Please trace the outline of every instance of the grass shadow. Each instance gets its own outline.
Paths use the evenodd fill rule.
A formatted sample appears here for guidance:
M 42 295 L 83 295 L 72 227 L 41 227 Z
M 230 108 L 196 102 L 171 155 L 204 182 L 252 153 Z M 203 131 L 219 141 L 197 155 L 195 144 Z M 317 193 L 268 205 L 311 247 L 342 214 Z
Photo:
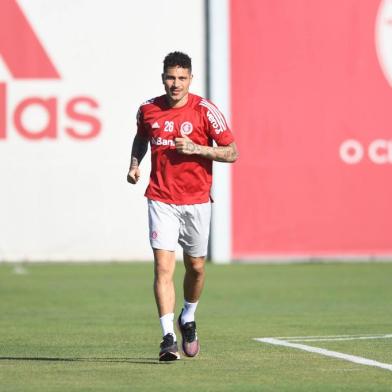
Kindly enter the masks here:
M 127 357 L 123 358 L 87 358 L 47 357 L 20 357 L 4 356 L 0 357 L 0 361 L 31 361 L 54 362 L 84 362 L 107 363 L 130 363 L 135 364 L 158 365 L 163 363 L 159 362 L 157 358 L 142 358 L 138 357 L 132 358 Z

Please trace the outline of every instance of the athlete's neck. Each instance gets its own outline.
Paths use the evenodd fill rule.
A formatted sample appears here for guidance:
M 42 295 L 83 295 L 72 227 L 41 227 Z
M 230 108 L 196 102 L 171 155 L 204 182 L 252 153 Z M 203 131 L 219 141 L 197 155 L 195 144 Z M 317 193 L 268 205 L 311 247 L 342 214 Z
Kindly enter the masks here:
M 168 104 L 171 108 L 179 108 L 184 106 L 187 104 L 189 96 L 189 93 L 186 94 L 186 95 L 179 100 L 173 100 L 170 96 L 166 95 L 166 99 Z

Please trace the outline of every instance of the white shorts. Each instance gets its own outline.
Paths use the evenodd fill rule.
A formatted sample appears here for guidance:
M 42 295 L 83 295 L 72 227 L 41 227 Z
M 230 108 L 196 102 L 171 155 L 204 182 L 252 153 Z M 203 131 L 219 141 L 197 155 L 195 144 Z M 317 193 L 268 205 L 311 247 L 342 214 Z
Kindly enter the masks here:
M 200 204 L 182 205 L 169 204 L 158 201 L 148 199 L 150 243 L 152 248 L 175 251 L 178 242 L 188 256 L 199 257 L 206 256 L 207 252 L 211 213 L 211 203 L 209 202 Z

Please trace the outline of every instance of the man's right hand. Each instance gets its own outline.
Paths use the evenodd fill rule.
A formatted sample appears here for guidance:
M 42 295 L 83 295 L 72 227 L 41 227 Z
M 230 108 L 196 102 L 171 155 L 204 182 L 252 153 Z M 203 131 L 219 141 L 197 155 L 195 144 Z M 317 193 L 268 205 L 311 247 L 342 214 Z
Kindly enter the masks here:
M 136 168 L 130 168 L 127 178 L 127 181 L 132 184 L 136 184 L 138 181 L 140 177 L 140 172 L 139 167 L 134 167 Z

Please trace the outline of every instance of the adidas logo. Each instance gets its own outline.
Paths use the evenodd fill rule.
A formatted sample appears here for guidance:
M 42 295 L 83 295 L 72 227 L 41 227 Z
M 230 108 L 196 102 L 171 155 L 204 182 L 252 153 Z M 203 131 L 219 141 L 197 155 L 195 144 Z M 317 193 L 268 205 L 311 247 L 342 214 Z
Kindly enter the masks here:
M 160 128 L 159 124 L 157 123 L 159 122 L 155 122 L 154 124 L 153 122 L 152 128 L 155 129 Z

